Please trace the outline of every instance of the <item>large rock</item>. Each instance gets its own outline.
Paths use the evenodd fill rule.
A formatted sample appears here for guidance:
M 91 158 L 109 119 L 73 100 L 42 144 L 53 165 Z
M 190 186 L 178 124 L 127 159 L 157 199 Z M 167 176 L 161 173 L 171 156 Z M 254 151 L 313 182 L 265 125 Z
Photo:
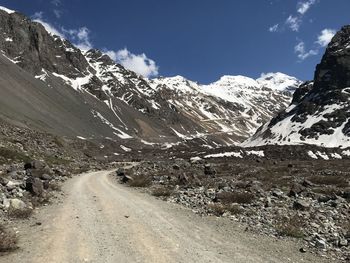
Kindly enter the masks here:
M 9 202 L 9 207 L 7 208 L 14 210 L 23 210 L 27 209 L 27 206 L 22 200 L 18 199 L 10 199 Z
M 42 196 L 44 191 L 44 186 L 42 181 L 38 178 L 31 177 L 26 180 L 26 190 L 30 192 L 33 195 L 38 196 Z

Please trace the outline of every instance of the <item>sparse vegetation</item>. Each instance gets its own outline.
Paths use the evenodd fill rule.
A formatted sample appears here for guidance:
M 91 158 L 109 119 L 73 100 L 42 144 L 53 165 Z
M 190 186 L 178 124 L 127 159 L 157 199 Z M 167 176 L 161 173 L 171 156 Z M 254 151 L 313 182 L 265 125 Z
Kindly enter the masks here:
M 226 208 L 230 213 L 235 215 L 243 213 L 244 209 L 239 206 L 241 205 L 233 204 L 229 204 L 231 205 L 227 205 Z
M 304 237 L 303 228 L 303 223 L 304 219 L 298 215 L 294 215 L 294 216 L 290 218 L 282 217 L 277 219 L 276 229 L 279 235 L 283 236 L 287 236 L 295 238 L 302 238 Z
M 166 187 L 162 186 L 157 187 L 152 190 L 152 195 L 158 197 L 167 197 L 171 196 L 172 192 L 173 194 L 173 189 Z
M 18 239 L 14 231 L 7 228 L 4 225 L 0 224 L 0 252 L 5 252 L 12 251 L 18 248 L 17 246 L 18 240 Z
M 128 183 L 129 186 L 134 187 L 146 187 L 150 186 L 152 182 L 151 177 L 150 177 L 146 175 L 139 175 L 134 177 L 133 176 L 133 180 L 129 180 Z
M 237 203 L 240 204 L 249 204 L 253 202 L 255 198 L 253 194 L 245 192 L 223 192 L 219 194 L 218 195 L 217 197 L 222 203 L 227 204 Z
M 10 149 L 4 147 L 0 147 L 0 164 L 7 163 L 8 161 L 8 160 L 24 162 L 29 162 L 30 160 L 30 158 L 26 155 L 20 152 Z
M 32 215 L 33 211 L 34 210 L 28 207 L 27 208 L 19 209 L 11 209 L 11 207 L 8 211 L 8 216 L 12 218 L 19 219 L 26 219 L 28 218 Z
M 219 203 L 213 203 L 208 205 L 209 210 L 216 216 L 222 216 L 225 212 L 226 211 L 225 206 Z
M 349 185 L 349 184 L 346 178 L 339 176 L 323 176 L 319 175 L 321 176 L 313 176 L 309 178 L 310 181 L 315 184 L 320 185 L 331 185 L 339 187 L 348 187 Z

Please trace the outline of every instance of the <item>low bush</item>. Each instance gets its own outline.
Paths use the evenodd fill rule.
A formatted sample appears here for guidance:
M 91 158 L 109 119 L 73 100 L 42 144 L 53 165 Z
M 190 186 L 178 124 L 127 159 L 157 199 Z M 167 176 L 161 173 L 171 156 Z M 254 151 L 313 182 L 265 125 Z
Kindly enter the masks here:
M 211 211 L 213 215 L 218 216 L 222 216 L 226 211 L 226 209 L 224 205 L 217 203 L 212 203 L 214 204 L 209 204 L 208 207 L 210 211 Z
M 8 216 L 12 218 L 19 219 L 25 219 L 29 218 L 32 214 L 33 213 L 33 209 L 29 208 L 24 208 L 26 209 L 9 209 L 8 212 Z
M 159 187 L 158 187 L 152 190 L 152 195 L 158 197 L 168 197 L 172 195 L 173 191 L 173 189 L 167 187 L 161 186 Z
M 219 194 L 218 194 L 217 198 L 221 203 L 226 204 L 238 203 L 239 204 L 249 204 L 253 202 L 255 198 L 255 197 L 253 194 L 245 192 L 223 192 Z
M 301 216 L 296 215 L 290 218 L 280 218 L 277 220 L 276 229 L 279 235 L 283 236 L 287 236 L 295 238 L 302 238 L 304 237 L 303 228 L 303 224 L 304 220 Z
M 147 187 L 151 185 L 152 181 L 151 177 L 144 175 L 140 175 L 133 177 L 133 180 L 129 180 L 128 182 L 129 186 L 134 187 Z
M 349 184 L 346 178 L 339 176 L 311 176 L 311 177 L 307 179 L 313 183 L 319 185 L 331 185 L 339 187 L 348 187 L 349 185 Z

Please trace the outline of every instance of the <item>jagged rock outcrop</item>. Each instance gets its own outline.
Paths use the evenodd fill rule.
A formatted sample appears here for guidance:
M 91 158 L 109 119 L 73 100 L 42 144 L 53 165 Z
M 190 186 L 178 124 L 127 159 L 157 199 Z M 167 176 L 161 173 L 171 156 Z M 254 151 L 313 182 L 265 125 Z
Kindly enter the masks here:
M 328 46 L 320 64 L 317 65 L 313 82 L 305 82 L 295 93 L 291 105 L 259 130 L 255 135 L 243 144 L 250 146 L 269 144 L 313 144 L 328 147 L 350 147 L 350 26 L 344 26 L 334 37 Z

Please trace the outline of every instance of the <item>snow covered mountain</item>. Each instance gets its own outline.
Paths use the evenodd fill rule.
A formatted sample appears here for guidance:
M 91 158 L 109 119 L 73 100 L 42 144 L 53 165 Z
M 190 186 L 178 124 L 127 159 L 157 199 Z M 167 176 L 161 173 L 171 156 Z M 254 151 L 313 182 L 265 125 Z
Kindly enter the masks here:
M 208 85 L 202 85 L 179 76 L 168 78 L 161 78 L 150 80 L 150 85 L 154 90 L 167 94 L 166 100 L 177 108 L 185 115 L 196 122 L 201 124 L 209 133 L 223 134 L 229 138 L 228 144 L 236 143 L 243 139 L 252 135 L 261 124 L 268 121 L 282 109 L 286 108 L 291 99 L 292 93 L 301 83 L 299 80 L 281 73 L 271 73 L 256 80 L 242 76 L 224 76 L 219 80 Z
M 341 147 L 345 148 L 350 146 L 350 26 L 344 26 L 334 37 L 328 46 L 320 64 L 317 65 L 315 73 L 314 81 L 305 83 L 295 92 L 292 104 L 260 129 L 254 136 L 246 141 L 243 145 L 248 146 L 255 146 L 269 144 L 277 144 L 281 145 L 290 144 L 311 144 L 326 147 Z
M 116 63 L 109 57 L 98 50 L 81 51 L 68 41 L 45 30 L 44 26 L 16 12 L 4 8 L 0 10 L 0 70 L 0 119 L 57 134 L 82 138 L 108 139 L 118 141 L 127 146 L 137 143 L 148 147 L 158 144 L 167 146 L 190 140 L 195 140 L 202 145 L 213 146 L 237 144 L 253 134 L 257 127 L 269 120 L 290 102 L 292 93 L 301 82 L 296 79 L 281 73 L 267 74 L 256 80 L 240 76 L 224 76 L 218 81 L 208 85 L 203 85 L 187 80 L 180 76 L 171 78 L 146 79 Z

